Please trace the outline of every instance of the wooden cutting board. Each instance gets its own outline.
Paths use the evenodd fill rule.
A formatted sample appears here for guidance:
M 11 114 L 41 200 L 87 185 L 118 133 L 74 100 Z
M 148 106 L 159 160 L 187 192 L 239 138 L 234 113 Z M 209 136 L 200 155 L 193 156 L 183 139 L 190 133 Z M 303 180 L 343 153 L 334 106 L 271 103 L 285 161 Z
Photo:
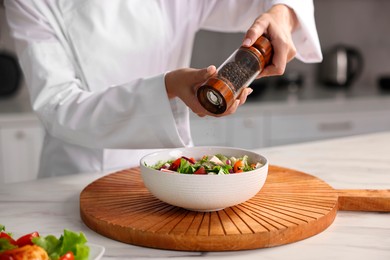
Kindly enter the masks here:
M 277 246 L 301 240 L 317 234 L 326 229 L 334 221 L 338 209 L 345 210 L 390 211 L 390 190 L 373 191 L 367 190 L 335 190 L 325 182 L 315 177 L 305 173 L 285 168 L 270 166 L 268 175 L 265 185 L 257 195 L 245 203 L 216 212 L 195 212 L 169 205 L 153 197 L 144 186 L 138 167 L 113 173 L 96 180 L 85 188 L 80 194 L 80 204 L 81 218 L 88 227 L 102 235 L 116 240 L 135 245 L 164 249 L 192 251 L 223 251 L 252 249 Z

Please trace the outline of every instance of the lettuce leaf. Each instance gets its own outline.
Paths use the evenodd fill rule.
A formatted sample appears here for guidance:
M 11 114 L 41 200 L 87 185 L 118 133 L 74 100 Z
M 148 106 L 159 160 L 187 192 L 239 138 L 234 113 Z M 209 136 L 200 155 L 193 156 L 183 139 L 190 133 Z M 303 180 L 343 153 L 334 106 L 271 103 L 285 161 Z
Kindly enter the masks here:
M 4 238 L 0 238 L 0 253 L 2 252 L 16 248 L 18 247 L 14 245 L 8 240 L 10 239 Z M 5 226 L 1 224 L 0 225 L 0 232 L 4 232 L 10 236 L 11 238 L 12 236 L 12 234 L 7 232 L 5 232 Z
M 183 158 L 181 158 L 180 166 L 179 167 L 177 171 L 177 172 L 181 173 L 190 174 L 194 173 L 196 170 L 196 169 L 193 164 L 192 164 L 185 159 Z
M 8 239 L 4 238 L 0 238 L 0 253 L 2 253 L 2 252 L 16 248 L 18 248 L 15 245 L 11 244 L 11 243 Z
M 71 251 L 72 251 L 74 255 L 76 260 L 88 260 L 89 252 L 89 248 L 86 244 L 87 240 L 85 236 L 82 232 L 78 233 L 65 229 L 63 235 L 58 238 L 53 235 L 49 235 L 45 237 L 41 237 L 33 238 L 33 243 L 45 249 L 48 254 L 50 259 L 55 260 L 59 259 L 63 255 Z

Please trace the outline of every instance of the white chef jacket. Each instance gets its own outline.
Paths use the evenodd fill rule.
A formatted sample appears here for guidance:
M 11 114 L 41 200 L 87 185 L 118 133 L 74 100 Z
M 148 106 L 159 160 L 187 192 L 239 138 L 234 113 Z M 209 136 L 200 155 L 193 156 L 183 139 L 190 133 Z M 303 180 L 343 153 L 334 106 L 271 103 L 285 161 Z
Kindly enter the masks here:
M 5 0 L 7 19 L 16 42 L 16 50 L 26 81 L 34 110 L 44 125 L 46 133 L 41 158 L 39 176 L 43 177 L 87 172 L 106 171 L 136 166 L 143 155 L 157 149 L 189 146 L 193 145 L 189 127 L 189 109 L 177 98 L 169 100 L 165 89 L 164 76 L 167 71 L 189 66 L 195 34 L 200 28 L 228 32 L 245 32 L 253 22 L 255 18 L 275 4 L 283 2 L 295 10 L 300 26 L 292 37 L 297 50 L 297 58 L 305 62 L 319 62 L 322 58 L 314 18 L 313 1 L 275 0 L 239 0 L 168 0 L 117 0 L 113 1 L 91 0 Z

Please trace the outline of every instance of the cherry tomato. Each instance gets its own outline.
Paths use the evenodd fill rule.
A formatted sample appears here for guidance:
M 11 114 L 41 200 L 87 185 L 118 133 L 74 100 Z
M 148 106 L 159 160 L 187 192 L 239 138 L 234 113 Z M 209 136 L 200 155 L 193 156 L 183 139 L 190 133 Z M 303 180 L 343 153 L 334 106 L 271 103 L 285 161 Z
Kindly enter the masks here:
M 5 232 L 0 232 L 0 238 L 4 238 L 8 240 L 12 245 L 17 245 L 15 240 L 8 234 Z
M 59 260 L 74 260 L 74 255 L 72 251 L 69 251 L 69 252 L 60 257 Z
M 181 163 L 181 158 L 176 159 L 174 162 L 173 162 L 169 168 L 169 170 L 176 171 L 177 171 L 177 170 L 179 167 Z
M 207 173 L 204 167 L 202 165 L 201 167 L 197 169 L 194 173 L 195 174 L 207 174 Z
M 22 236 L 16 240 L 16 244 L 18 247 L 22 247 L 26 245 L 33 245 L 32 240 L 32 238 L 37 237 L 39 237 L 39 233 L 38 232 L 34 232 L 27 234 L 23 236 Z
M 13 260 L 15 259 L 11 256 L 1 253 L 0 254 L 0 260 Z
M 234 173 L 238 173 L 243 172 L 244 166 L 244 164 L 242 160 L 237 160 L 234 165 L 233 167 Z
M 186 160 L 192 164 L 195 164 L 196 162 L 196 161 L 192 156 L 191 158 L 185 157 L 183 156 L 182 158 Z

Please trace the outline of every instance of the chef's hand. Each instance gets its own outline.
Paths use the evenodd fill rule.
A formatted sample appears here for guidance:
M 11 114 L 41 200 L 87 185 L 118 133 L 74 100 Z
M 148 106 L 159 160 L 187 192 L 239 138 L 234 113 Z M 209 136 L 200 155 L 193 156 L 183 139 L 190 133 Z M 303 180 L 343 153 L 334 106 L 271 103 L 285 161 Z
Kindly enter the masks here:
M 196 96 L 196 91 L 200 86 L 203 83 L 211 76 L 216 73 L 216 66 L 210 66 L 207 68 L 201 69 L 185 68 L 172 71 L 167 73 L 165 77 L 165 83 L 167 92 L 169 98 L 173 98 L 177 97 L 181 99 L 194 113 L 201 117 L 203 117 L 207 115 L 212 116 L 219 117 L 231 114 L 235 112 L 239 106 L 245 103 L 247 97 L 253 90 L 250 88 L 245 88 L 242 92 L 240 96 L 226 112 L 222 114 L 216 115 L 209 112 L 201 106 Z
M 294 58 L 296 53 L 296 49 L 293 43 L 291 34 L 297 25 L 298 23 L 297 19 L 293 10 L 286 6 L 281 4 L 277 4 L 272 7 L 265 13 L 259 16 L 248 30 L 244 38 L 242 45 L 248 47 L 250 46 L 263 34 L 267 35 L 272 45 L 274 53 L 273 56 L 272 61 L 263 71 L 259 76 L 260 77 L 276 75 L 282 75 L 286 69 L 286 64 Z

